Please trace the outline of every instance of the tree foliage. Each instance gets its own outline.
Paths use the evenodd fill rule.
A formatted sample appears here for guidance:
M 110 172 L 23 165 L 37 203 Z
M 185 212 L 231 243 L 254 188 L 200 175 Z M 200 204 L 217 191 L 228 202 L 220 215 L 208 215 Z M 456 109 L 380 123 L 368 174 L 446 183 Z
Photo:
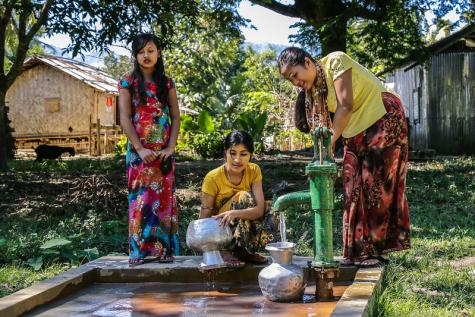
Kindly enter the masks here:
M 102 69 L 116 79 L 120 79 L 121 76 L 128 72 L 131 68 L 131 61 L 129 57 L 122 55 L 117 55 L 111 52 L 104 57 L 104 66 Z
M 224 96 L 232 94 L 226 101 L 225 111 L 217 107 L 208 115 L 207 108 L 198 103 L 194 104 L 195 110 L 201 111 L 195 123 L 190 116 L 183 117 L 182 124 L 183 130 L 180 136 L 179 150 L 187 150 L 182 145 L 184 141 L 191 146 L 194 151 L 202 156 L 214 154 L 222 156 L 222 152 L 212 150 L 218 148 L 217 138 L 222 139 L 231 129 L 243 129 L 249 132 L 255 141 L 257 154 L 264 151 L 264 138 L 279 132 L 291 123 L 288 114 L 292 107 L 296 92 L 295 88 L 281 78 L 277 68 L 276 61 L 277 49 L 273 46 L 259 52 L 250 46 L 245 47 L 241 45 L 235 49 L 242 58 L 235 62 L 235 72 L 223 78 L 223 82 L 218 88 L 223 90 L 219 94 Z M 188 90 L 191 95 L 207 94 L 207 86 L 195 86 L 193 91 Z M 171 69 L 175 74 L 176 82 L 179 87 L 179 80 L 185 76 L 179 74 L 180 69 Z M 219 72 L 220 68 L 214 63 L 209 63 L 208 68 L 217 67 L 215 71 Z M 213 132 L 202 128 L 207 126 L 212 127 Z
M 60 33 L 69 35 L 72 43 L 66 48 L 66 52 L 70 52 L 74 56 L 87 51 L 107 52 L 109 45 L 118 41 L 129 42 L 137 32 L 156 30 L 164 45 L 168 44 L 174 33 L 174 26 L 180 21 L 185 21 L 190 25 L 196 25 L 201 2 L 193 0 L 182 0 L 178 1 L 166 0 L 161 1 L 147 0 L 134 1 L 124 0 L 109 1 L 41 0 L 3 0 L 0 9 L 0 62 L 0 117 L 0 169 L 6 169 L 6 162 L 8 151 L 7 140 L 11 139 L 11 131 L 7 114 L 8 109 L 5 105 L 5 97 L 8 89 L 21 72 L 21 68 L 29 50 L 34 37 L 42 30 L 48 35 Z M 13 48 L 14 55 L 7 71 L 4 62 L 7 54 L 6 47 L 6 37 L 7 29 L 14 29 L 18 40 L 17 46 Z M 229 22 L 229 17 L 224 15 L 220 21 L 225 25 Z
M 251 0 L 251 2 L 262 6 L 284 15 L 304 20 L 293 25 L 298 30 L 298 34 L 292 37 L 293 41 L 305 47 L 316 55 L 325 55 L 332 51 L 339 50 L 348 52 L 365 65 L 375 70 L 391 66 L 412 52 L 419 50 L 424 46 L 424 35 L 427 31 L 430 23 L 437 24 L 441 22 L 446 14 L 454 9 L 461 19 L 455 23 L 454 28 L 460 23 L 473 22 L 474 14 L 473 0 L 449 0 L 445 1 L 435 0 L 356 0 L 352 1 L 338 0 L 331 1 L 321 0 L 296 0 L 291 4 L 274 0 Z M 424 15 L 429 11 L 433 11 L 434 18 L 428 25 Z
M 243 56 L 240 48 L 244 40 L 239 28 L 245 21 L 238 17 L 232 9 L 223 5 L 218 9 L 214 6 L 209 4 L 201 7 L 198 19 L 198 27 L 192 27 L 185 19 L 175 26 L 176 34 L 173 39 L 173 44 L 164 54 L 168 73 L 172 75 L 177 85 L 181 104 L 189 108 L 197 110 L 206 110 L 213 115 L 230 114 L 233 110 L 233 99 L 236 92 L 236 85 L 239 86 L 237 75 Z M 224 27 L 221 22 L 223 18 L 229 23 Z

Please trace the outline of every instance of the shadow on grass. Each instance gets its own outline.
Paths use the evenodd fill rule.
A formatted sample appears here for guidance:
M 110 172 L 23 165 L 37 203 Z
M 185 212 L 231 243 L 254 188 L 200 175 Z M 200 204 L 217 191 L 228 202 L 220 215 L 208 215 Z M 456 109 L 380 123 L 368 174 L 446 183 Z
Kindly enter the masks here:
M 460 157 L 453 160 L 439 160 L 422 163 L 412 163 L 407 177 L 407 193 L 411 215 L 412 239 L 412 249 L 391 254 L 391 263 L 386 267 L 383 283 L 384 290 L 378 301 L 379 316 L 475 316 L 475 300 L 472 295 L 475 291 L 475 278 L 473 274 L 473 267 L 454 267 L 453 263 L 465 257 L 475 256 L 475 159 L 470 157 Z

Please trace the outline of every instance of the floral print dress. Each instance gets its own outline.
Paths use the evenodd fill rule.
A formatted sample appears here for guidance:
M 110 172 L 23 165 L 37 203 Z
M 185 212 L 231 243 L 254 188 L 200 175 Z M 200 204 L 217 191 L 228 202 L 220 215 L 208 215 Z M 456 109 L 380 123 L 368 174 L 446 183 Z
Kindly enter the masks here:
M 165 255 L 170 256 L 179 254 L 178 225 L 178 213 L 175 195 L 174 160 L 170 171 L 165 175 L 160 171 L 161 160 L 156 160 L 148 164 L 143 162 L 132 144 L 128 141 L 127 145 L 126 164 L 128 178 L 129 226 L 129 263 L 141 263 L 146 256 L 158 256 L 162 259 Z M 132 97 L 132 119 L 137 135 L 145 148 L 158 151 L 167 146 L 169 141 L 171 128 L 169 117 L 169 105 L 161 102 L 157 99 L 158 86 L 152 82 L 145 83 L 146 99 L 146 104 L 142 103 L 139 97 L 137 80 L 133 79 L 130 74 L 119 81 L 118 88 L 136 92 Z M 167 89 L 171 89 L 174 85 L 172 78 L 167 78 Z
M 405 250 L 410 248 L 410 224 L 408 203 L 405 193 L 408 164 L 408 129 L 405 118 L 404 109 L 399 98 L 390 93 L 383 93 L 382 97 L 387 113 L 379 120 L 366 130 L 351 138 L 344 139 L 343 183 L 344 195 L 343 236 L 343 257 L 347 259 L 356 259 L 374 255 L 380 255 L 393 251 Z

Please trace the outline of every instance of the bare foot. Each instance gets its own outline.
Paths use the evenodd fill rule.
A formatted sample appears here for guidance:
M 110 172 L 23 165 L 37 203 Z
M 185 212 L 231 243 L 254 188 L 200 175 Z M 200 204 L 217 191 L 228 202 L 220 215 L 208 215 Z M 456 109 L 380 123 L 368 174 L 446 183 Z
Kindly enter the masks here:
M 245 266 L 245 263 L 241 261 L 237 258 L 232 255 L 230 251 L 226 250 L 220 252 L 221 256 L 226 264 L 227 267 L 234 268 L 239 268 Z
M 355 264 L 355 260 L 352 258 L 344 258 L 340 261 L 340 265 L 345 266 L 354 266 Z
M 246 248 L 238 246 L 234 248 L 233 253 L 237 258 L 245 262 L 247 262 L 255 264 L 264 264 L 268 262 L 267 258 L 257 253 L 250 253 Z
M 389 263 L 389 261 L 388 259 L 381 256 L 375 256 L 371 255 L 361 259 L 361 261 L 357 262 L 355 262 L 356 265 L 362 267 L 372 267 L 381 266 Z

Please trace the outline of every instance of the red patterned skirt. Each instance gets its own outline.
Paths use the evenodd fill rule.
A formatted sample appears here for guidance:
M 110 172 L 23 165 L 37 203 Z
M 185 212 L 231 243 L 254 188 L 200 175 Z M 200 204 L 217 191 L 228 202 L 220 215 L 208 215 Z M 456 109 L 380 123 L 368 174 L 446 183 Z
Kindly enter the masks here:
M 403 107 L 399 98 L 390 93 L 382 93 L 383 102 L 387 112 L 384 116 L 366 130 L 355 136 L 344 140 L 343 184 L 344 196 L 343 235 L 343 258 L 352 260 L 370 255 L 379 255 L 393 251 L 402 250 L 410 248 L 410 226 L 408 202 L 405 195 L 406 177 L 408 166 L 408 130 Z

